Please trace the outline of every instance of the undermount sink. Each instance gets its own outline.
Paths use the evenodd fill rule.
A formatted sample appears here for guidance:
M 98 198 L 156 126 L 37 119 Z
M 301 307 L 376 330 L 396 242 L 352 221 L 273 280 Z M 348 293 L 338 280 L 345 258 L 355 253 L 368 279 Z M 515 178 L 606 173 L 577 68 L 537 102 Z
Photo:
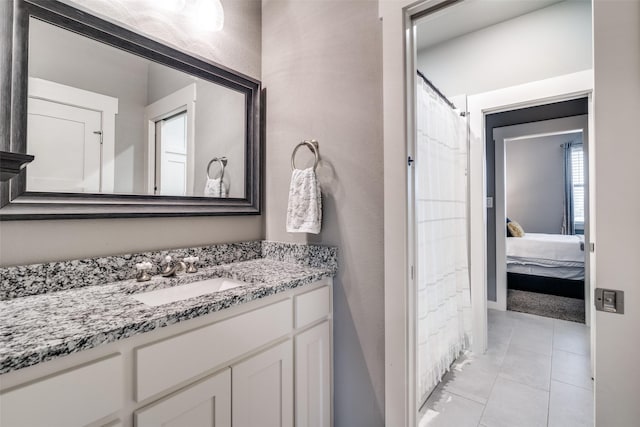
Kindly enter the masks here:
M 247 283 L 237 280 L 225 278 L 215 278 L 187 284 L 175 286 L 137 294 L 133 295 L 132 298 L 149 306 L 153 307 L 200 296 L 213 293 L 220 292 L 247 285 Z

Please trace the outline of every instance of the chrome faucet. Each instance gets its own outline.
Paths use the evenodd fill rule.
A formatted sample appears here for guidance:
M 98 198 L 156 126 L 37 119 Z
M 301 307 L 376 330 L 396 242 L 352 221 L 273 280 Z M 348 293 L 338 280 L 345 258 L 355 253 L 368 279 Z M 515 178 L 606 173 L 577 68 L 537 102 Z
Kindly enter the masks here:
M 185 271 L 187 268 L 186 264 L 180 260 L 174 261 L 170 255 L 167 255 L 164 260 L 164 266 L 161 271 L 161 275 L 165 277 L 171 277 L 176 276 L 178 272 Z

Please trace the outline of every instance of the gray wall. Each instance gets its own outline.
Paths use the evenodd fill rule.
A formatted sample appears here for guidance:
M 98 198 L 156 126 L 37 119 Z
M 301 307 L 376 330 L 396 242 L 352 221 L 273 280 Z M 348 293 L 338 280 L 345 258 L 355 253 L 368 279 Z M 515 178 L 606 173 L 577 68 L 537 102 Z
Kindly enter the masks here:
M 202 245 L 223 242 L 257 239 L 264 237 L 262 218 L 258 216 L 235 217 L 162 218 L 34 221 L 0 221 L 0 264 L 5 266 L 139 251 Z M 173 21 L 156 11 L 160 21 L 154 24 L 147 16 L 150 12 L 148 5 L 143 8 L 138 0 L 115 2 L 108 0 L 81 0 L 82 7 L 91 8 L 113 20 L 123 22 L 132 27 L 139 26 L 153 36 L 177 46 L 186 51 L 195 53 L 256 78 L 260 78 L 261 61 L 261 9 L 259 1 L 234 1 L 222 0 L 225 11 L 225 25 L 222 31 L 214 33 L 192 33 L 184 22 L 174 21 L 180 25 L 178 32 L 165 23 Z
M 339 269 L 334 288 L 334 336 L 335 424 L 339 427 L 374 427 L 384 425 L 384 309 L 382 99 L 381 27 L 376 1 L 325 1 L 263 0 L 263 81 L 268 97 L 266 155 L 266 237 L 275 241 L 310 242 L 339 246 Z M 323 195 L 323 226 L 320 235 L 290 234 L 284 230 L 291 170 L 289 163 L 292 150 L 299 140 L 317 138 L 323 161 L 318 169 Z M 310 157 L 301 149 L 296 163 L 301 168 Z
M 100 43 L 32 18 L 30 26 L 29 65 L 29 76 L 40 78 L 62 84 L 118 98 L 119 111 L 116 117 L 115 142 L 114 191 L 120 193 L 143 193 L 144 175 L 144 129 L 142 125 L 144 118 L 144 108 L 147 103 L 147 60 Z
M 568 0 L 548 7 L 442 43 L 424 51 L 418 52 L 418 68 L 448 96 L 464 94 L 470 95 L 592 68 L 591 38 L 591 5 L 589 1 Z
M 160 7 L 149 7 L 154 3 L 147 0 L 60 0 L 64 2 L 111 20 L 116 20 L 122 25 L 149 36 L 163 41 L 179 49 L 223 65 L 257 79 L 261 78 L 261 27 L 260 23 L 261 9 L 259 0 L 221 0 L 225 16 L 224 28 L 218 32 L 204 32 L 195 28 L 188 18 L 182 15 L 165 11 Z M 193 4 L 193 0 L 187 0 L 185 4 Z
M 521 224 L 526 232 L 538 233 L 561 234 L 564 200 L 564 152 L 561 144 L 572 141 L 582 141 L 581 134 L 565 134 L 509 141 L 506 144 L 506 195 L 507 217 Z

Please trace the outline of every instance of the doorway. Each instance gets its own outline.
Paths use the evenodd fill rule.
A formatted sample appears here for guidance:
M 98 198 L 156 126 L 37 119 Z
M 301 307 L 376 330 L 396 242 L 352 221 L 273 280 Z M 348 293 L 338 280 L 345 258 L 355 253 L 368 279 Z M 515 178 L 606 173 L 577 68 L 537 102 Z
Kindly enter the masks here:
M 518 195 L 518 199 L 530 209 L 544 210 L 544 222 L 539 215 L 535 219 L 521 208 L 517 207 L 536 227 L 530 231 L 547 234 L 557 243 L 546 242 L 538 251 L 555 252 L 564 244 L 570 250 L 575 250 L 570 254 L 563 253 L 564 260 L 549 260 L 550 255 L 537 255 L 537 260 L 516 259 L 511 266 L 514 281 L 524 282 L 519 287 L 529 284 L 533 290 L 547 290 L 560 296 L 584 298 L 586 324 L 590 325 L 590 282 L 592 260 L 585 248 L 591 240 L 592 229 L 589 214 L 589 198 L 583 196 L 589 194 L 589 96 L 575 99 L 485 115 L 485 129 L 487 220 L 486 244 L 487 264 L 487 307 L 500 310 L 507 310 L 507 298 L 506 237 L 509 233 L 505 226 L 508 217 L 506 198 L 506 141 L 522 140 L 527 137 L 558 135 L 580 133 L 583 158 L 584 185 L 582 189 L 583 219 L 578 228 L 578 235 L 583 235 L 584 239 L 572 239 L 553 237 L 563 233 L 563 219 L 569 220 L 573 213 L 569 205 L 573 199 L 564 197 L 570 189 L 565 185 L 566 168 L 563 149 L 559 146 L 551 148 L 552 156 L 542 160 L 557 162 L 545 175 L 533 170 L 529 178 L 536 181 L 533 186 L 523 183 L 523 188 L 511 189 L 535 194 Z M 546 284 L 538 277 L 584 281 L 583 284 L 550 280 Z M 541 274 L 535 278 L 521 275 L 531 272 Z M 554 204 L 545 208 L 536 207 L 536 203 Z M 512 240 L 508 243 L 521 245 L 526 242 Z M 574 226 L 564 233 L 575 235 Z M 555 176 L 555 181 L 550 182 L 549 172 Z M 522 167 L 529 167 L 531 162 L 524 161 Z M 574 245 L 567 240 L 580 240 Z M 527 257 L 517 254 L 511 255 L 518 258 Z M 547 188 L 545 193 L 540 192 L 542 187 Z M 550 165 L 540 165 L 549 169 Z M 568 140 L 572 138 L 559 136 Z
M 582 403 L 593 408 L 589 354 L 577 352 L 589 348 L 590 334 L 585 325 L 576 328 L 562 320 L 496 310 L 496 297 L 489 303 L 487 284 L 490 273 L 496 281 L 496 268 L 492 273 L 487 259 L 492 251 L 487 249 L 488 239 L 500 230 L 506 231 L 506 218 L 499 226 L 494 215 L 489 219 L 490 209 L 495 209 L 496 196 L 487 192 L 488 176 L 484 159 L 497 155 L 486 147 L 487 119 L 493 115 L 574 101 L 582 97 L 586 115 L 591 105 L 592 76 L 589 57 L 584 64 L 571 63 L 561 72 L 552 68 L 558 63 L 548 61 L 549 50 L 559 47 L 547 45 L 535 36 L 542 34 L 536 20 L 553 15 L 563 24 L 558 30 L 557 41 L 561 40 L 569 27 L 590 28 L 590 3 L 551 2 L 538 10 L 530 10 L 499 22 L 486 23 L 474 28 L 466 25 L 479 22 L 472 16 L 486 6 L 478 2 L 425 2 L 422 9 L 412 15 L 412 33 L 418 37 L 407 44 L 408 70 L 420 70 L 447 99 L 460 98 L 466 99 L 469 141 L 468 185 L 471 299 L 473 306 L 471 345 L 453 364 L 411 425 L 462 425 L 467 421 L 489 425 L 528 425 L 530 420 L 559 422 L 557 408 L 571 406 L 578 417 L 585 409 L 558 396 L 567 395 L 560 378 L 551 376 L 552 365 L 559 376 L 567 359 L 580 355 L 580 362 L 572 366 L 581 366 L 580 385 L 569 384 L 580 389 L 573 395 L 583 397 Z M 511 40 L 527 41 L 526 49 L 521 42 L 506 62 L 503 56 Z M 563 339 L 580 343 L 580 349 L 573 353 L 562 346 Z M 410 108 L 408 123 L 409 129 L 415 129 L 418 118 Z M 410 105 L 416 103 L 410 83 L 406 94 Z M 411 297 L 417 285 L 412 275 L 407 294 Z M 422 36 L 431 39 L 422 45 L 420 24 L 426 25 Z M 505 126 L 543 120 L 537 119 L 501 124 Z M 408 222 L 414 221 L 414 212 L 409 204 Z M 526 404 L 536 402 L 534 411 L 527 413 Z M 585 314 L 588 318 L 591 310 L 585 298 Z M 409 235 L 407 239 L 411 248 L 416 237 Z M 408 152 L 411 157 L 413 142 L 410 136 Z M 584 38 L 586 51 L 590 51 L 589 39 Z M 470 416 L 466 421 L 450 414 Z M 408 74 L 407 81 L 415 82 L 416 77 Z M 417 314 L 409 308 L 409 319 Z M 487 55 L 502 56 L 492 61 Z M 493 140 L 493 126 L 487 140 Z M 517 137 L 510 135 L 504 138 L 510 141 Z M 587 134 L 590 125 L 583 126 Z M 592 417 L 592 409 L 585 412 Z M 520 417 L 526 413 L 529 420 Z M 540 383 L 541 377 L 549 380 Z M 566 117 L 557 115 L 546 118 Z

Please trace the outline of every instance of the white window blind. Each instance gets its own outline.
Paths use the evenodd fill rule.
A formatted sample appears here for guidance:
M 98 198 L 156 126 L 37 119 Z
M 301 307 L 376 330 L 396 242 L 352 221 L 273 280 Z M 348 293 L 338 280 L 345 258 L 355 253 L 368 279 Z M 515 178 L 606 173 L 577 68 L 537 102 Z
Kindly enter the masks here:
M 584 207 L 585 203 L 584 176 L 584 162 L 583 145 L 576 145 L 571 147 L 571 161 L 572 175 L 574 220 L 576 224 L 584 224 Z

